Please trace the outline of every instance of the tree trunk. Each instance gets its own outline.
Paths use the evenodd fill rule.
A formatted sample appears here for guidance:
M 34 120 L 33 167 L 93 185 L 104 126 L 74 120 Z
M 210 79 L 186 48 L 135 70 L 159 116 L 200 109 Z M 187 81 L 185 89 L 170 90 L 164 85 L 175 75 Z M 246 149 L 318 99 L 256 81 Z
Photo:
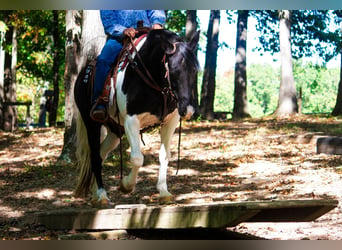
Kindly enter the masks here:
M 341 57 L 340 62 L 340 79 L 338 88 L 338 92 L 336 100 L 336 103 L 334 108 L 332 112 L 332 115 L 335 116 L 342 115 L 342 40 L 341 38 L 341 42 L 340 57 Z
M 3 129 L 3 122 L 4 122 L 3 118 L 3 114 L 4 90 L 4 76 L 5 58 L 5 51 L 2 45 L 4 45 L 3 44 L 5 40 L 5 34 L 6 33 L 0 32 L 0 129 Z
M 205 69 L 204 69 L 202 86 L 201 97 L 200 111 L 203 119 L 207 119 L 210 120 L 214 118 L 214 104 L 215 88 L 216 68 L 217 60 L 218 40 L 219 30 L 220 14 L 220 10 L 211 10 L 210 14 L 210 18 L 208 26 L 207 39 L 206 55 L 205 64 Z
M 83 67 L 87 61 L 94 60 L 98 56 L 102 49 L 106 41 L 106 37 L 102 23 L 100 17 L 100 12 L 97 10 L 83 10 L 82 35 L 82 42 L 81 40 L 82 48 L 81 54 L 82 60 L 80 66 Z
M 65 60 L 64 86 L 65 88 L 65 110 L 64 119 L 65 123 L 64 142 L 62 152 L 59 159 L 67 162 L 71 162 L 76 159 L 75 154 L 75 146 L 76 140 L 75 136 L 76 130 L 76 107 L 74 101 L 73 89 L 79 72 L 78 67 L 80 60 L 80 52 L 81 22 L 80 24 L 81 16 L 81 12 L 76 10 L 66 10 L 66 37 Z
M 233 119 L 240 118 L 251 117 L 248 110 L 247 89 L 246 62 L 246 56 L 247 34 L 247 26 L 249 11 L 247 10 L 239 10 L 238 13 L 237 27 L 236 46 L 236 60 L 235 64 L 234 101 L 233 115 Z
M 100 18 L 99 10 L 86 10 L 82 11 L 82 16 L 79 11 L 69 10 L 66 14 L 66 66 L 64 78 L 65 84 L 65 123 L 64 144 L 60 160 L 68 161 L 69 162 L 75 159 L 75 136 L 76 127 L 77 109 L 74 100 L 74 87 L 78 74 L 87 61 L 95 59 L 100 52 L 106 40 L 103 27 Z
M 280 85 L 279 94 L 278 106 L 275 112 L 276 115 L 289 115 L 293 114 L 298 113 L 298 104 L 296 91 L 294 79 L 293 74 L 292 62 L 291 45 L 291 39 L 290 32 L 291 26 L 290 19 L 291 13 L 288 9 L 279 11 L 280 28 L 279 32 L 280 42 L 281 64 L 281 81 Z
M 57 114 L 58 105 L 59 101 L 59 51 L 58 47 L 60 38 L 58 26 L 58 10 L 53 10 L 53 40 L 54 44 L 53 61 L 53 84 L 54 94 L 52 100 L 52 105 L 51 109 L 49 113 L 49 126 L 56 126 Z
M 7 51 L 5 55 L 4 83 L 4 99 L 5 103 L 12 102 L 16 102 L 16 75 L 17 53 L 17 38 L 16 40 L 17 28 L 14 26 L 9 26 L 9 29 L 6 34 L 6 44 L 12 44 L 12 50 L 10 55 Z M 16 130 L 18 126 L 17 119 L 17 107 L 10 105 L 4 105 L 3 110 L 3 120 L 2 129 L 5 131 L 12 131 Z
M 197 11 L 195 10 L 187 10 L 186 13 L 186 35 L 185 40 L 188 41 L 192 38 L 196 31 L 198 26 L 197 19 Z M 200 115 L 199 112 L 198 93 L 197 82 L 198 84 L 197 78 L 195 78 L 193 85 L 193 102 L 192 104 L 195 110 L 193 117 L 195 119 Z M 197 50 L 196 48 L 195 54 L 197 55 Z

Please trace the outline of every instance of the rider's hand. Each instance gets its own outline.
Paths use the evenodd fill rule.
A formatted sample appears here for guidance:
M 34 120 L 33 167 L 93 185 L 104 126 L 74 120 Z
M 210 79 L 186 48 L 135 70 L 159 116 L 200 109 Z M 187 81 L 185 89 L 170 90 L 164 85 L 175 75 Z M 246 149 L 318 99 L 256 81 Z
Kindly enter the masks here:
M 162 29 L 163 27 L 163 26 L 157 23 L 158 24 L 154 24 L 152 27 L 152 29 Z
M 134 38 L 137 32 L 134 28 L 130 27 L 130 28 L 125 29 L 123 33 L 125 35 L 123 36 L 127 36 L 133 38 Z

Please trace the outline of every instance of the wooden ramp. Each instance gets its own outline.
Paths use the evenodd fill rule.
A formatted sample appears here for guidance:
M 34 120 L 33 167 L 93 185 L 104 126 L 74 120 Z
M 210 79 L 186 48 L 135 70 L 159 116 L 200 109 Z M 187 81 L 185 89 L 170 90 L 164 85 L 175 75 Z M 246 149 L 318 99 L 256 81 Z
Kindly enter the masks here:
M 334 200 L 282 200 L 280 201 L 242 202 L 226 202 L 207 204 L 183 205 L 154 206 L 142 205 L 118 205 L 112 209 L 64 209 L 46 212 L 34 213 L 27 216 L 31 222 L 33 221 L 44 225 L 51 229 L 77 229 L 96 230 L 131 229 L 171 229 L 194 228 L 222 228 L 235 226 L 242 222 L 305 222 L 312 221 L 333 209 L 338 205 L 338 201 Z

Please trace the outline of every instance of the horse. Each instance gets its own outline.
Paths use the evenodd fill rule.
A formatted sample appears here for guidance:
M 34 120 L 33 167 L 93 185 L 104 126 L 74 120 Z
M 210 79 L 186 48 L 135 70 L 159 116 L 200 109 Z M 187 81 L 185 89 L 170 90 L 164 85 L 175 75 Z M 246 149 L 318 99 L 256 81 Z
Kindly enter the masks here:
M 111 203 L 107 195 L 104 185 L 101 171 L 102 165 L 108 154 L 118 146 L 122 137 L 122 126 L 131 149 L 129 161 L 131 166 L 130 174 L 122 178 L 120 182 L 120 190 L 125 193 L 133 192 L 137 182 L 138 170 L 143 164 L 144 159 L 140 143 L 140 130 L 155 125 L 160 126 L 160 135 L 161 143 L 159 153 L 159 160 L 160 164 L 158 178 L 156 187 L 159 192 L 159 203 L 165 203 L 170 202 L 174 199 L 167 186 L 167 169 L 170 156 L 170 147 L 171 137 L 181 119 L 187 119 L 191 117 L 194 111 L 193 103 L 193 84 L 198 72 L 199 64 L 194 52 L 197 46 L 199 38 L 199 31 L 197 31 L 189 42 L 185 42 L 182 38 L 175 33 L 164 29 L 157 30 L 150 30 L 147 34 L 136 46 L 126 65 L 119 69 L 115 76 L 111 78 L 111 91 L 109 97 L 108 112 L 109 119 L 118 126 L 106 126 L 107 132 L 105 139 L 101 140 L 101 127 L 104 125 L 90 118 L 91 102 L 91 86 L 79 74 L 74 89 L 74 97 L 78 111 L 78 115 L 76 128 L 78 164 L 80 169 L 79 179 L 75 191 L 75 197 L 86 197 L 92 189 L 92 205 L 106 207 Z

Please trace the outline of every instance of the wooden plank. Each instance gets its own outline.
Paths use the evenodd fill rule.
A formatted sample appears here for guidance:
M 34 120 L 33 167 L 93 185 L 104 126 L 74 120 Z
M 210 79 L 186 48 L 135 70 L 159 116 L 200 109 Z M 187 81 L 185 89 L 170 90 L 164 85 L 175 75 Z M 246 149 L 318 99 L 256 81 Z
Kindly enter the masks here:
M 317 145 L 316 150 L 317 148 L 317 153 L 323 153 L 333 155 L 333 154 L 338 155 L 342 155 L 342 137 L 324 137 L 322 138 L 318 138 L 317 141 Z
M 314 220 L 337 206 L 338 202 L 335 200 L 311 200 L 285 201 L 239 202 L 226 202 L 209 204 L 158 206 L 134 205 L 119 205 L 112 209 L 87 209 L 83 210 L 75 209 L 67 209 L 37 213 L 27 216 L 29 220 L 43 224 L 52 229 L 83 229 L 102 230 L 125 229 L 159 229 L 192 228 L 221 228 L 235 226 L 242 222 L 301 222 Z
M 259 213 L 247 220 L 247 222 L 306 222 L 313 221 L 333 209 L 338 205 L 338 201 L 330 200 L 304 200 L 300 201 L 296 200 L 291 200 L 289 201 L 284 201 L 276 202 L 273 207 L 272 205 L 266 209 L 261 209 Z

